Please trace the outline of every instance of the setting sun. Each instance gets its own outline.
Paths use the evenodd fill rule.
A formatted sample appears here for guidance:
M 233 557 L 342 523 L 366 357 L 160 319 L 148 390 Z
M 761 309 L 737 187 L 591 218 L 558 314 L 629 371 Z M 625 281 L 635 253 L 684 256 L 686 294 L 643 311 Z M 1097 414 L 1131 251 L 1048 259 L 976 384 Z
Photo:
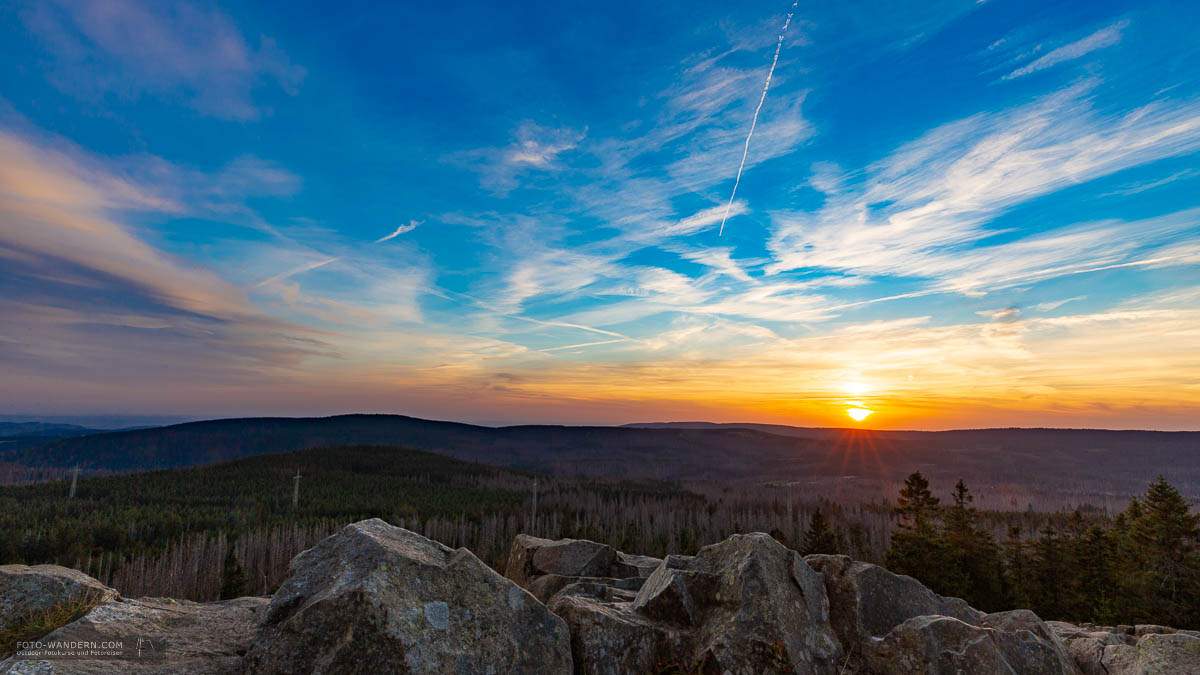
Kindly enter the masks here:
M 861 422 L 875 412 L 865 408 L 856 407 L 854 408 L 850 408 L 846 411 L 848 416 L 857 422 Z

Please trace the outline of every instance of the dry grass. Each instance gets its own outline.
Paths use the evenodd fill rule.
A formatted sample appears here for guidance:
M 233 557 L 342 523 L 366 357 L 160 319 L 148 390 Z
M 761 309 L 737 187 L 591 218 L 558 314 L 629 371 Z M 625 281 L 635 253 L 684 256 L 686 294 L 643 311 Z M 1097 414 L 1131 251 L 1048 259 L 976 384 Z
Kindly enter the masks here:
M 6 659 L 16 653 L 18 643 L 36 640 L 57 629 L 80 618 L 98 604 L 101 598 L 99 594 L 85 593 L 77 597 L 46 610 L 29 614 L 8 627 L 0 630 L 0 660 Z

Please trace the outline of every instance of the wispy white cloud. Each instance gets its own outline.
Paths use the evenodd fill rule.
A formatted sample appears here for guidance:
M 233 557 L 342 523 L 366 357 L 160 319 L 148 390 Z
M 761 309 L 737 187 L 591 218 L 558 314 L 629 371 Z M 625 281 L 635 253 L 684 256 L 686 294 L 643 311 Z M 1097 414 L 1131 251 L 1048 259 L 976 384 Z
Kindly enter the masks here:
M 1021 277 L 1033 278 L 1067 270 L 1122 261 L 1140 248 L 1185 230 L 1194 214 L 1185 213 L 1174 219 L 1128 224 L 1114 222 L 1048 231 L 1004 244 L 985 245 L 988 238 L 1002 233 L 986 227 L 991 220 L 1018 203 L 1133 166 L 1200 149 L 1200 104 L 1192 102 L 1159 102 L 1119 115 L 1099 115 L 1090 106 L 1091 83 L 1081 83 L 1014 111 L 974 116 L 937 128 L 870 167 L 861 187 L 828 194 L 825 206 L 815 213 L 778 214 L 769 247 L 775 259 L 766 269 L 771 273 L 800 269 L 842 270 L 857 274 L 931 278 L 940 287 L 968 292 Z
M 1053 311 L 1069 303 L 1085 300 L 1088 297 L 1080 295 L 1059 300 L 1043 302 L 1034 305 L 1034 309 L 1040 312 L 1048 312 Z
M 410 220 L 408 223 L 400 225 L 392 232 L 376 240 L 375 243 L 382 243 L 394 239 L 399 236 L 410 232 L 416 229 L 421 224 L 420 221 L 414 220 Z
M 585 138 L 586 132 L 567 128 L 554 128 L 542 126 L 532 122 L 524 122 L 515 130 L 513 142 L 506 147 L 496 148 L 485 148 L 460 154 L 451 158 L 479 172 L 482 187 L 500 196 L 506 195 L 518 186 L 523 176 L 536 171 L 547 172 L 561 169 L 559 158 L 577 148 L 580 142 Z
M 561 128 L 555 129 L 547 128 L 531 123 L 526 123 L 517 129 L 515 142 L 504 151 L 501 156 L 504 163 L 519 166 L 525 165 L 538 168 L 546 168 L 551 166 L 561 154 L 573 150 L 584 137 L 584 132 Z
M 741 282 L 751 282 L 752 278 L 741 264 L 732 258 L 732 247 L 717 247 L 713 248 L 691 249 L 681 248 L 675 250 L 682 258 L 709 268 L 720 274 L 725 275 Z
M 282 197 L 295 195 L 302 188 L 302 180 L 295 174 L 277 163 L 249 155 L 243 155 L 233 160 L 221 169 L 211 181 L 209 192 L 213 196 L 225 199 L 238 199 L 250 196 L 271 196 Z
M 1014 321 L 1020 317 L 1020 309 L 1016 307 L 1007 307 L 999 309 L 977 311 L 976 314 L 994 321 L 1001 322 Z
M 532 153 L 520 142 L 504 152 L 489 151 L 494 158 L 520 159 L 528 166 L 570 171 L 569 178 L 556 177 L 555 188 L 574 201 L 570 218 L 562 219 L 563 211 L 517 219 L 499 226 L 502 236 L 489 235 L 507 266 L 505 286 L 484 293 L 496 306 L 530 308 L 535 302 L 552 303 L 585 296 L 626 296 L 634 286 L 641 307 L 684 306 L 688 303 L 666 300 L 651 284 L 639 285 L 647 273 L 624 262 L 632 253 L 650 247 L 679 247 L 680 240 L 717 227 L 724 213 L 726 194 L 716 188 L 728 183 L 731 169 L 737 166 L 744 147 L 745 125 L 761 96 L 762 68 L 731 66 L 737 52 L 768 46 L 739 42 L 720 54 L 688 65 L 675 85 L 660 93 L 661 113 L 648 124 L 636 124 L 628 136 L 594 138 L 560 153 L 572 143 L 536 143 Z M 782 60 L 771 90 L 779 93 L 764 104 L 745 167 L 747 171 L 763 162 L 787 155 L 813 134 L 813 127 L 800 112 L 806 95 L 788 87 Z M 727 256 L 694 254 L 695 261 L 720 265 L 722 273 L 742 283 L 750 277 Z M 483 177 L 502 192 L 514 185 L 514 169 L 508 166 Z M 620 322 L 626 314 L 624 302 L 599 311 L 595 316 Z M 596 239 L 592 225 L 585 234 L 572 222 L 598 223 L 615 234 Z M 750 212 L 750 204 L 737 198 L 729 208 L 731 216 Z M 564 244 L 571 236 L 590 239 L 590 244 Z M 543 158 L 542 145 L 554 148 L 553 158 Z
M 1113 196 L 1129 196 L 1153 190 L 1180 181 L 1200 176 L 1200 169 L 1183 169 L 1158 179 L 1125 184 L 1102 195 L 1106 197 Z
M 187 266 L 142 241 L 120 219 L 121 214 L 135 211 L 181 213 L 185 207 L 106 169 L 100 161 L 68 146 L 44 144 L 0 130 L 0 214 L 0 245 L 41 259 L 63 261 L 133 283 L 178 309 L 214 316 L 229 316 L 251 311 L 235 287 L 204 271 Z
M 0 283 L 14 292 L 0 301 L 5 327 L 20 326 L 20 331 L 1 329 L 0 368 L 35 389 L 54 390 L 54 381 L 71 372 L 71 397 L 109 389 L 106 406 L 120 400 L 120 391 L 155 390 L 170 382 L 187 382 L 189 387 L 228 386 L 296 368 L 308 359 L 330 354 L 326 334 L 264 313 L 235 285 L 207 267 L 167 253 L 148 236 L 144 221 L 195 213 L 195 205 L 161 194 L 179 190 L 139 182 L 123 172 L 123 162 L 97 158 L 59 139 L 0 129 Z M 219 178 L 208 176 L 208 186 L 221 183 Z M 11 406 L 20 402 L 6 398 L 3 404 Z M 164 176 L 169 181 L 179 174 L 172 171 Z
M 641 229 L 627 233 L 626 241 L 633 242 L 655 243 L 669 238 L 683 237 L 716 227 L 724 216 L 727 206 L 718 205 L 702 209 L 688 216 L 672 221 L 645 221 Z M 750 211 L 745 200 L 736 200 L 728 209 L 730 217 L 741 215 Z
M 137 0 L 84 0 L 77 2 L 54 0 L 32 4 L 22 15 L 27 26 L 44 41 L 57 59 L 52 80 L 65 90 L 92 97 L 111 93 L 126 97 L 149 93 L 181 96 L 200 112 L 223 118 L 245 120 L 258 118 L 262 112 L 253 95 L 265 83 L 273 83 L 286 93 L 294 95 L 305 75 L 305 69 L 292 63 L 272 39 L 263 36 L 256 47 L 249 43 L 229 17 L 214 8 L 197 6 L 187 2 L 148 3 Z
M 1009 80 L 1019 78 L 1047 69 L 1064 62 L 1081 58 L 1095 51 L 1116 45 L 1121 41 L 1122 33 L 1129 25 L 1129 20 L 1120 20 L 1081 39 L 1059 47 L 1049 52 L 1029 63 L 1005 75 L 1002 79 Z

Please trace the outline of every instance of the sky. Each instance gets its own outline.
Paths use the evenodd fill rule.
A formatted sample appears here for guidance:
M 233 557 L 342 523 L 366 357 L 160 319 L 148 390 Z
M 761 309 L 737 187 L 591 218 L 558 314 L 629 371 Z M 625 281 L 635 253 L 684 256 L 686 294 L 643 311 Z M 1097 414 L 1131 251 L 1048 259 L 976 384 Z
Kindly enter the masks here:
M 5 1 L 0 15 L 0 413 L 47 415 L 131 414 L 199 417 L 390 412 L 484 423 L 596 423 L 697 420 L 929 429 L 1004 426 L 1200 429 L 1200 6 L 1193 2 L 899 1 L 836 3 L 747 2 L 297 3 L 156 3 L 137 0 Z

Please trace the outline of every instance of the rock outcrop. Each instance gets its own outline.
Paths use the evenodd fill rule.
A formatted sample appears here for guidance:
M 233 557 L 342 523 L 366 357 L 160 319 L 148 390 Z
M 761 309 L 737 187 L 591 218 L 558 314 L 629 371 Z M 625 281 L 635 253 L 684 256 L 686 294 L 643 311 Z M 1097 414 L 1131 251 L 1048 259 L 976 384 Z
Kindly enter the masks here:
M 209 675 L 242 672 L 242 661 L 268 603 L 268 599 L 247 597 L 228 601 L 201 603 L 165 598 L 146 598 L 111 602 L 97 606 L 81 618 L 41 638 L 44 648 L 31 648 L 0 664 L 0 674 L 49 673 L 72 675 L 112 673 L 157 674 L 183 673 Z M 43 652 L 56 644 L 95 645 L 86 649 L 75 648 L 70 658 L 48 656 Z
M 921 616 L 948 616 L 973 625 L 985 616 L 960 599 L 939 596 L 911 577 L 895 574 L 877 565 L 856 561 L 841 555 L 810 555 L 805 557 L 806 563 L 822 574 L 831 607 L 831 620 L 839 638 L 847 648 L 861 653 L 864 647 L 883 637 L 906 620 Z
M 618 675 L 629 673 L 789 673 L 881 675 L 936 674 L 1128 675 L 1200 673 L 1200 633 L 1150 625 L 1105 627 L 1044 621 L 1026 609 L 984 615 L 958 599 L 939 596 L 912 578 L 842 556 L 801 556 L 763 533 L 736 535 L 689 556 L 671 555 L 661 559 L 624 553 L 597 542 L 520 536 L 513 542 L 504 578 L 464 549 L 455 550 L 374 518 L 350 525 L 293 559 L 290 577 L 272 597 L 205 603 L 150 598 L 126 599 L 79 572 L 52 567 L 0 566 L 0 626 L 31 614 L 65 616 L 59 608 L 76 608 L 83 616 L 61 627 L 39 623 L 46 636 L 0 664 L 3 673 L 436 673 L 570 673 Z M 61 643 L 118 645 L 113 653 L 63 659 L 44 648 Z
M 1161 626 L 1146 625 L 1109 627 L 1071 624 L 1065 622 L 1051 621 L 1045 623 L 1066 645 L 1068 652 L 1085 675 L 1160 675 L 1190 673 L 1200 673 L 1200 632 L 1174 629 Z
M 864 656 L 868 671 L 879 673 L 1011 673 L 1025 675 L 1057 675 L 1078 673 L 1079 669 L 1066 653 L 1057 639 L 1031 611 L 1019 610 L 987 616 L 976 625 L 948 616 L 919 616 L 907 620 L 887 633 L 883 638 L 866 649 Z
M 939 596 L 912 577 L 894 574 L 884 568 L 838 555 L 809 555 L 804 561 L 822 573 L 829 599 L 832 624 L 846 652 L 850 668 L 873 673 L 949 673 L 964 672 L 1077 674 L 1078 668 L 1055 633 L 1032 612 L 1021 610 L 986 615 L 957 598 Z
M 468 673 L 511 672 L 567 673 L 571 671 L 570 642 L 566 624 L 523 589 L 494 571 L 465 549 L 453 549 L 375 518 L 349 525 L 292 560 L 290 577 L 276 592 L 246 658 L 245 671 L 253 673 L 342 672 Z
M 28 627 L 40 626 L 46 630 L 54 629 L 83 614 L 96 605 L 119 598 L 117 592 L 82 572 L 54 565 L 0 565 L 0 634 L 20 633 Z M 9 647 L 0 645 L 0 656 Z
M 644 578 L 649 576 L 662 560 L 654 558 L 620 553 L 610 546 L 590 541 L 569 539 L 551 540 L 524 535 L 517 535 L 510 550 L 504 576 L 527 589 L 536 579 L 549 575 L 570 579 L 595 578 Z
M 829 622 L 829 609 L 821 577 L 796 554 L 765 534 L 736 535 L 723 542 L 703 548 L 696 556 L 668 556 L 645 580 L 636 595 L 603 583 L 581 582 L 568 586 L 551 598 L 548 606 L 571 625 L 573 654 L 577 673 L 619 673 L 668 671 L 750 673 L 774 672 L 835 673 L 843 653 Z
M 1056 633 L 1032 611 L 1023 609 L 988 614 L 980 621 L 980 625 L 997 631 L 996 641 L 1006 661 L 1017 673 L 1079 673 L 1079 668 Z

